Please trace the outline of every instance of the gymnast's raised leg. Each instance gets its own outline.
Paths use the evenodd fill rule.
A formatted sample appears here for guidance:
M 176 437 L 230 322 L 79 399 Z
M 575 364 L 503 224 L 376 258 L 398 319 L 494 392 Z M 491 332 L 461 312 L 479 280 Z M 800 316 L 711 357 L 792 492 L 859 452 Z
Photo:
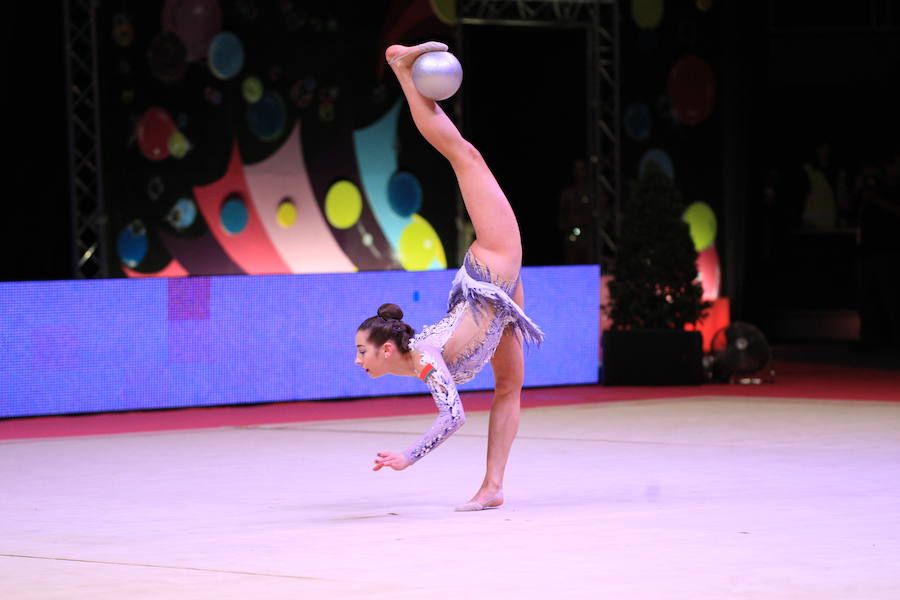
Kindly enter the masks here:
M 387 48 L 386 55 L 406 97 L 414 122 L 421 133 L 450 163 L 455 173 L 466 208 L 476 233 L 476 238 L 471 247 L 472 253 L 503 279 L 515 280 L 521 266 L 522 251 L 519 230 L 515 215 L 507 199 L 496 180 L 476 148 L 462 137 L 457 128 L 436 102 L 419 94 L 412 81 L 411 66 L 418 54 L 417 49 L 434 50 L 434 41 L 411 48 L 395 45 Z M 437 44 L 439 50 L 446 47 L 442 44 Z M 403 55 L 401 60 L 390 61 Z

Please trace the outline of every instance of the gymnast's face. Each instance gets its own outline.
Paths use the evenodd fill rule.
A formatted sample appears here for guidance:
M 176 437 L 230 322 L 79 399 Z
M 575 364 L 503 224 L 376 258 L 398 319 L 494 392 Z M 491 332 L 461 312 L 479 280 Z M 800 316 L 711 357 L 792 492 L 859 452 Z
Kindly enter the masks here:
M 357 331 L 355 340 L 356 344 L 356 358 L 355 363 L 364 369 L 370 377 L 375 378 L 387 374 L 387 350 L 383 347 L 389 344 L 385 344 L 381 349 L 377 347 L 368 341 L 368 331 Z

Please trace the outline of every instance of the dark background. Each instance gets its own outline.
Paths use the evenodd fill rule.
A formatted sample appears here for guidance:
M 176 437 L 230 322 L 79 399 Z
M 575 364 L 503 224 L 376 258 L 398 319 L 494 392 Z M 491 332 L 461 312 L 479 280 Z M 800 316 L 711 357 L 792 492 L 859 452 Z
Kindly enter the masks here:
M 70 209 L 67 157 L 67 135 L 62 3 L 11 3 L 5 6 L 3 22 L 2 77 L 6 83 L 2 97 L 6 146 L 3 161 L 4 181 L 8 182 L 5 204 L 2 269 L 0 276 L 3 280 L 60 279 L 71 277 Z
M 717 72 L 717 107 L 702 131 L 667 133 L 680 163 L 695 165 L 679 171 L 679 184 L 687 200 L 702 199 L 713 205 L 719 217 L 718 249 L 723 263 L 724 293 L 732 298 L 732 317 L 765 323 L 777 308 L 855 308 L 853 248 L 831 247 L 800 258 L 765 250 L 772 217 L 762 200 L 766 176 L 773 168 L 785 173 L 798 168 L 817 139 L 829 139 L 851 180 L 864 158 L 895 142 L 900 125 L 898 85 L 900 78 L 900 10 L 887 1 L 713 2 L 709 11 L 697 11 L 693 2 L 669 3 L 659 32 L 649 37 L 634 26 L 628 1 L 621 4 L 622 107 L 683 52 L 701 54 Z M 525 264 L 556 264 L 562 257 L 553 210 L 559 191 L 571 182 L 571 161 L 585 152 L 584 53 L 580 31 L 470 26 L 463 27 L 465 77 L 461 126 L 482 151 L 519 214 L 526 244 Z M 5 207 L 2 280 L 71 278 L 71 223 L 68 175 L 62 3 L 9 3 L 3 23 L 4 139 Z M 622 180 L 635 176 L 639 149 L 623 146 Z M 806 273 L 802 291 L 785 288 L 791 282 L 778 269 Z
M 572 161 L 587 155 L 585 60 L 586 45 L 584 29 L 553 29 L 472 25 L 463 28 L 466 93 L 462 111 L 462 131 L 481 152 L 513 206 L 523 234 L 523 262 L 532 265 L 561 264 L 563 259 L 561 241 L 556 229 L 557 202 L 560 192 L 571 182 Z

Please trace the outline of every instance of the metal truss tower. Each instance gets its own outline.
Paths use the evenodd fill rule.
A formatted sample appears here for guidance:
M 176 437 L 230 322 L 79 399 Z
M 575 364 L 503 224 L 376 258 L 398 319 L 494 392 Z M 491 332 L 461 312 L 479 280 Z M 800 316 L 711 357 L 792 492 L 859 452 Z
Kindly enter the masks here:
M 73 253 L 72 260 L 72 274 L 74 278 L 100 278 L 108 276 L 107 219 L 104 208 L 97 56 L 97 12 L 100 0 L 64 0 L 64 22 L 69 146 L 69 167 Z
M 620 159 L 620 93 L 619 16 L 617 0 L 458 0 L 457 11 L 461 25 L 497 25 L 547 27 L 583 27 L 586 35 L 587 65 L 586 79 L 588 116 L 588 154 L 590 161 L 591 178 L 596 190 L 603 190 L 609 197 L 613 212 L 612 230 L 618 232 L 621 196 Z M 597 224 L 599 234 L 597 256 L 600 263 L 607 263 L 615 249 L 614 242 L 605 235 L 604 218 L 602 214 Z

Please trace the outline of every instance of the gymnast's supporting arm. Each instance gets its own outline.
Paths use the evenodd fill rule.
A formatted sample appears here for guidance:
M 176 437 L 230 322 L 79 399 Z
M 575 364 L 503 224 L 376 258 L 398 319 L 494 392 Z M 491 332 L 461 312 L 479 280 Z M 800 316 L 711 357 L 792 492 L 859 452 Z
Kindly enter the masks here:
M 403 470 L 430 452 L 444 441 L 465 423 L 465 416 L 455 383 L 441 356 L 440 351 L 418 347 L 421 353 L 420 364 L 422 368 L 420 377 L 426 382 L 438 408 L 439 414 L 427 432 L 403 453 L 387 452 L 378 452 L 373 470 L 389 467 L 395 470 Z
M 456 386 L 447 368 L 442 360 L 431 360 L 428 366 L 432 366 L 432 370 L 426 376 L 425 381 L 429 388 L 439 412 L 437 417 L 427 432 L 403 453 L 411 465 L 430 452 L 444 441 L 465 423 L 465 415 Z

